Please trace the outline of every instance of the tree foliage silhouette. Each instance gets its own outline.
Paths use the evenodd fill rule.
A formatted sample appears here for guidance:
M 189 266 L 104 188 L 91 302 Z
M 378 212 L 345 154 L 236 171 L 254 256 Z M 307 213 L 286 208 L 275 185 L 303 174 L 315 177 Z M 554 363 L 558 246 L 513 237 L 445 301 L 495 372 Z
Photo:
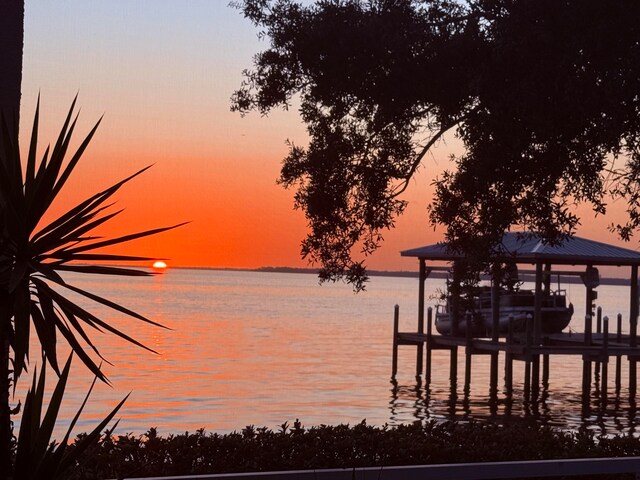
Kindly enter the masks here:
M 270 43 L 268 48 L 255 56 L 253 68 L 244 72 L 245 81 L 233 97 L 233 109 L 245 113 L 254 109 L 264 114 L 277 107 L 287 108 L 299 97 L 299 111 L 311 137 L 307 147 L 292 145 L 283 165 L 280 180 L 284 186 L 296 188 L 295 206 L 304 210 L 310 230 L 302 245 L 302 254 L 322 267 L 322 279 L 346 278 L 360 288 L 366 276 L 362 259 L 379 247 L 384 230 L 390 228 L 407 203 L 400 197 L 427 152 L 449 131 L 464 142 L 465 153 L 455 159 L 457 168 L 436 180 L 437 194 L 430 208 L 430 221 L 446 225 L 451 248 L 487 247 L 497 241 L 505 230 L 515 226 L 537 231 L 551 241 L 574 232 L 579 220 L 570 207 L 573 203 L 589 202 L 596 213 L 605 213 L 607 194 L 628 200 L 628 223 L 611 226 L 627 239 L 640 222 L 640 190 L 637 179 L 640 168 L 640 3 L 624 0 L 605 2 L 594 0 L 484 0 L 461 2 L 442 0 L 326 0 L 307 5 L 291 0 L 245 0 L 237 5 Z

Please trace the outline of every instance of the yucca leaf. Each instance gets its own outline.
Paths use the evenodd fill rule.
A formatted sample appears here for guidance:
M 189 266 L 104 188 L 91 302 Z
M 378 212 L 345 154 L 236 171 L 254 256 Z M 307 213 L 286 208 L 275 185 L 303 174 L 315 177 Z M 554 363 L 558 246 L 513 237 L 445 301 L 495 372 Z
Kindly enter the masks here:
M 101 116 L 92 129 L 81 144 L 69 162 L 67 166 L 58 180 L 52 192 L 52 196 L 51 200 L 56 197 L 59 192 L 64 185 L 85 151 L 98 128 L 103 118 Z
M 31 316 L 30 307 L 31 306 L 30 297 L 29 284 L 27 280 L 23 280 L 14 292 L 14 323 L 15 339 L 13 344 L 14 354 L 14 377 L 16 382 L 25 367 L 25 361 L 28 361 L 29 351 L 30 316 Z
M 40 94 L 38 94 L 36 109 L 33 122 L 32 131 L 28 155 L 26 172 L 25 177 L 25 195 L 28 195 L 34 185 L 36 166 L 36 161 L 38 137 L 39 123 L 40 99 Z
M 85 251 L 128 242 L 134 240 L 148 236 L 153 235 L 174 229 L 189 223 L 190 222 L 181 222 L 183 223 L 176 224 L 172 226 L 154 229 L 140 232 L 102 241 L 89 244 L 73 248 L 66 250 L 70 253 L 77 253 Z
M 100 205 L 107 199 L 99 198 L 105 192 L 101 192 L 101 194 L 97 194 L 78 205 L 73 209 L 68 211 L 55 221 L 42 228 L 42 229 L 30 238 L 32 242 L 42 241 L 43 238 L 55 232 L 62 232 L 62 234 L 55 234 L 56 237 L 67 235 L 70 232 L 92 219 L 102 211 L 109 208 L 113 203 L 106 205 Z M 44 248 L 39 249 L 44 250 Z
M 28 221 L 30 228 L 34 228 L 50 205 L 52 200 L 51 195 L 55 187 L 55 184 L 60 172 L 77 120 L 77 116 L 71 121 L 77 98 L 76 96 L 68 113 L 63 126 L 59 134 L 46 167 L 42 171 L 42 175 L 37 183 L 33 184 L 36 188 L 30 200 L 30 215 Z
M 31 206 L 33 198 L 36 192 L 40 191 L 40 186 L 42 183 L 47 168 L 50 151 L 50 145 L 47 146 L 43 155 L 31 188 L 29 192 L 29 196 L 27 198 L 27 205 Z
M 38 306 L 35 302 L 32 302 L 31 312 L 31 316 L 41 347 L 47 358 L 48 363 L 50 364 L 59 377 L 60 372 L 57 360 L 57 351 L 56 346 L 57 344 L 55 323 L 45 321 L 44 317 Z
M 128 395 L 116 405 L 106 417 L 89 433 L 76 442 L 73 449 L 68 453 L 67 445 L 80 416 L 83 411 L 94 388 L 97 377 L 95 377 L 81 405 L 74 416 L 67 429 L 63 439 L 60 443 L 50 442 L 54 426 L 59 413 L 70 370 L 73 355 L 71 353 L 57 383 L 48 406 L 43 421 L 35 423 L 35 430 L 28 433 L 32 436 L 20 434 L 15 474 L 15 478 L 46 479 L 63 479 L 68 478 L 69 472 L 79 461 L 87 449 L 100 441 L 101 433 L 113 419 L 122 406 L 129 397 Z M 42 372 L 38 387 L 35 386 L 35 373 L 32 388 L 27 394 L 27 400 L 24 411 L 26 416 L 40 417 L 42 410 L 42 403 L 36 406 L 32 400 L 33 396 L 44 391 L 44 372 Z
M 74 110 L 70 110 L 64 125 L 60 132 L 57 140 L 51 152 L 47 167 L 43 173 L 42 181 L 40 185 L 40 189 L 34 197 L 39 199 L 42 205 L 46 205 L 48 199 L 45 195 L 52 191 L 63 164 L 73 132 L 78 119 L 77 113 L 71 122 L 71 118 Z M 43 210 L 42 211 L 46 210 L 46 206 Z
M 11 271 L 11 275 L 9 281 L 9 293 L 13 292 L 18 285 L 27 277 L 28 268 L 29 266 L 27 262 L 19 258 L 15 263 Z
M 67 429 L 63 439 L 60 443 L 52 442 L 52 435 L 60 410 L 70 371 L 73 353 L 68 358 L 50 398 L 43 419 L 42 415 L 44 407 L 43 396 L 45 388 L 45 368 L 41 370 L 39 377 L 34 373 L 31 389 L 27 393 L 18 443 L 14 474 L 15 478 L 39 480 L 60 479 L 68 478 L 70 469 L 75 466 L 87 449 L 100 441 L 101 433 L 112 420 L 129 396 L 128 394 L 88 435 L 77 441 L 72 451 L 68 454 L 67 444 L 93 390 L 97 377 L 93 381 L 89 390 Z
M 66 298 L 44 283 L 39 281 L 38 288 L 42 287 L 53 300 L 56 303 L 62 308 L 69 320 L 73 322 L 74 327 L 101 358 L 106 361 L 100 354 L 90 341 L 81 326 L 75 322 L 75 317 L 77 317 L 100 331 L 100 327 L 125 340 L 137 346 L 153 353 L 157 352 L 119 330 L 115 328 Z M 134 317 L 160 327 L 166 328 L 132 311 L 112 302 L 72 286 L 68 284 L 64 284 L 64 286 L 91 299 Z M 73 317 L 73 319 L 67 315 L 70 313 Z
M 106 299 L 64 282 L 63 286 L 90 299 L 127 315 L 138 319 L 145 322 L 165 329 L 169 329 L 169 328 L 151 320 L 135 312 L 107 299 Z
M 53 298 L 61 307 L 67 309 L 79 318 L 88 323 L 95 328 L 101 331 L 100 327 L 133 344 L 153 353 L 157 353 L 157 352 L 110 325 L 67 299 L 63 296 L 52 290 L 52 291 L 59 296 Z M 161 325 L 151 321 L 125 308 L 118 305 L 121 308 L 116 308 L 116 310 L 126 310 L 128 316 L 134 316 L 157 326 L 167 328 Z M 71 287 L 68 283 L 66 287 Z M 74 289 L 74 291 L 78 291 L 79 289 Z
M 71 243 L 82 241 L 85 234 L 103 224 L 122 212 L 122 209 L 104 216 L 95 220 L 92 220 L 101 213 L 108 206 L 99 209 L 84 216 L 79 216 L 51 231 L 36 244 L 40 252 L 45 252 L 62 247 Z
M 102 331 L 93 321 L 94 316 L 89 312 L 83 309 L 70 300 L 60 294 L 43 282 L 37 281 L 37 287 L 40 294 L 48 296 L 54 304 L 56 304 L 61 308 L 67 319 L 71 322 L 74 327 L 78 325 L 77 330 L 88 343 L 90 342 L 84 331 L 79 324 L 75 321 L 75 316 L 79 317 L 88 325 L 102 333 Z M 70 314 L 73 318 L 69 318 Z
M 34 272 L 38 272 L 46 278 L 50 280 L 61 284 L 65 282 L 60 275 L 48 263 L 38 262 L 31 266 L 31 267 Z M 40 278 L 36 273 L 30 277 L 33 278 Z
M 110 383 L 99 370 L 95 362 L 86 353 L 71 330 L 64 323 L 56 312 L 54 306 L 54 302 L 49 294 L 52 290 L 42 281 L 38 279 L 31 279 L 38 290 L 38 297 L 41 301 L 42 313 L 46 322 L 51 322 L 65 338 L 72 349 L 76 354 L 92 373 L 107 383 Z
M 98 377 L 94 377 L 91 384 L 89 389 L 86 394 L 81 405 L 78 409 L 71 422 L 70 423 L 66 433 L 63 439 L 62 443 L 67 443 L 74 428 L 95 386 Z M 101 369 L 102 365 L 99 365 L 100 370 Z
M 37 458 L 43 458 L 48 446 L 51 441 L 52 435 L 62 402 L 70 370 L 72 356 L 69 356 L 52 394 L 50 398 L 46 412 L 39 429 L 37 439 L 34 446 L 34 452 Z M 45 368 L 44 363 L 42 368 L 43 372 Z
M 70 126 L 68 131 L 58 150 L 54 147 L 43 181 L 40 185 L 41 189 L 34 195 L 32 207 L 33 214 L 29 225 L 31 229 L 35 228 L 43 215 L 51 205 L 59 192 L 58 184 L 62 176 L 66 177 L 62 181 L 63 185 L 71 172 L 68 169 L 62 170 L 63 164 L 66 156 L 70 141 L 77 123 L 78 118 L 77 114 Z M 76 152 L 72 159 L 73 165 L 73 169 L 81 156 Z M 85 140 L 79 148 L 83 151 L 89 143 Z M 88 140 L 92 137 L 95 130 L 100 122 L 99 121 L 89 135 Z
M 75 448 L 60 462 L 60 466 L 58 471 L 63 472 L 67 470 L 79 460 L 86 449 L 97 442 L 102 432 L 111 421 L 129 397 L 130 393 L 124 397 L 101 423 L 96 427 L 80 441 L 76 443 Z
M 70 138 L 69 134 L 75 122 L 72 123 L 72 118 L 73 116 L 78 95 L 76 94 L 67 113 L 66 117 L 55 144 L 51 154 L 52 159 L 54 157 L 59 158 L 61 157 L 60 152 L 64 150 L 64 145 L 69 143 Z M 50 160 L 50 164 L 55 162 L 52 160 Z M 55 166 L 54 168 L 51 170 L 55 170 Z M 77 121 L 77 114 L 76 119 Z
M 105 206 L 93 211 L 87 211 L 70 218 L 65 222 L 49 232 L 45 235 L 33 243 L 33 251 L 36 253 L 43 253 L 66 246 L 70 243 L 81 241 L 83 235 L 117 215 L 123 210 L 114 212 L 96 220 L 92 220 L 109 206 Z
M 38 402 L 38 396 L 39 394 L 36 382 L 37 374 L 37 369 L 34 370 L 32 385 L 26 396 L 21 421 L 14 468 L 15 470 L 14 474 L 22 477 L 26 477 L 30 463 L 32 447 L 34 441 L 40 424 L 40 416 L 42 409 L 42 399 Z M 41 373 L 40 380 L 44 380 Z
M 157 275 L 153 272 L 149 272 L 126 268 L 125 268 L 91 265 L 60 265 L 55 268 L 62 271 L 69 271 L 92 274 L 109 275 L 140 277 L 147 277 Z
M 97 207 L 114 194 L 125 184 L 151 167 L 151 164 L 108 188 L 90 197 L 68 211 L 57 219 L 46 226 L 32 237 L 32 242 L 38 241 L 42 236 L 78 215 Z
M 69 261 L 78 261 L 82 262 L 89 261 L 118 261 L 116 262 L 125 261 L 149 261 L 159 259 L 158 257 L 135 256 L 129 255 L 107 254 L 96 253 L 84 254 L 69 254 L 61 253 L 59 254 L 50 254 L 45 257 L 49 259 L 57 259 Z
M 101 360 L 106 361 L 97 348 L 93 343 L 91 339 L 85 331 L 73 312 L 66 306 L 60 305 L 60 307 L 70 325 L 72 326 L 75 331 L 79 333 L 88 346 L 92 349 Z M 81 313 L 77 316 L 90 326 L 102 333 L 104 332 L 91 320 L 81 316 L 80 317 Z
M 107 384 L 111 384 L 107 377 L 102 373 L 97 365 L 85 351 L 69 328 L 56 316 L 53 319 L 59 332 L 64 336 L 72 350 L 80 359 L 89 370 L 102 381 Z

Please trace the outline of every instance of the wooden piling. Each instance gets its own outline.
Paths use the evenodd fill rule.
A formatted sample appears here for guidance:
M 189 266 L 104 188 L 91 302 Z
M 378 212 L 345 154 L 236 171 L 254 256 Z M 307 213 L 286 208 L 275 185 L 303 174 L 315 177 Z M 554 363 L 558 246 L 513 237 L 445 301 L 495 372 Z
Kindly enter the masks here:
M 603 322 L 602 326 L 603 330 L 603 342 L 601 358 L 600 362 L 601 364 L 601 403 L 603 409 L 606 405 L 608 396 L 607 389 L 608 378 L 609 342 L 608 338 L 609 332 L 609 319 L 606 315 L 602 320 Z
M 433 310 L 430 306 L 427 311 L 427 326 L 426 349 L 426 359 L 425 378 L 425 382 L 428 389 L 431 382 L 432 366 L 432 332 Z
M 507 344 L 507 349 L 505 353 L 505 387 L 507 396 L 511 396 L 513 388 L 513 355 L 510 350 L 513 345 L 514 341 L 514 320 L 513 316 L 509 316 L 509 320 L 507 338 L 506 342 Z
M 637 348 L 637 327 L 639 310 L 638 299 L 638 266 L 634 265 L 632 268 L 631 283 L 631 306 L 629 323 L 630 321 L 630 346 L 633 348 Z M 630 398 L 635 400 L 635 398 L 637 387 L 637 366 L 636 357 L 628 356 L 629 366 L 629 390 Z
M 416 353 L 416 377 L 420 377 L 422 374 L 424 350 L 424 343 L 420 342 L 417 346 Z M 418 333 L 422 335 L 424 332 L 424 316 L 420 315 L 418 319 Z
M 596 333 L 601 335 L 602 331 L 602 309 L 599 305 L 596 310 Z M 598 358 L 594 359 L 593 363 L 594 367 L 594 377 L 597 385 L 600 377 L 600 373 L 601 363 L 599 356 Z
M 583 376 L 582 383 L 583 395 L 585 398 L 589 398 L 591 386 L 592 367 L 591 363 L 591 359 L 588 354 L 583 354 L 582 356 L 583 360 Z M 585 322 L 584 343 L 585 347 L 590 347 L 592 344 L 592 324 L 593 320 L 591 315 L 587 314 L 585 317 Z
M 629 318 L 630 326 L 630 347 L 637 347 L 637 333 L 638 313 L 639 315 L 638 306 L 638 266 L 633 266 L 632 270 L 631 281 L 631 293 L 632 305 L 630 311 L 630 320 Z
M 615 384 L 616 394 L 619 394 L 621 387 L 621 367 L 622 359 L 621 355 L 616 355 L 615 380 Z M 622 343 L 622 314 L 619 313 L 617 316 L 617 330 L 616 343 Z
M 496 396 L 498 387 L 497 388 L 498 380 L 498 367 L 499 353 L 495 352 L 490 354 L 490 392 L 491 396 Z
M 529 401 L 531 394 L 531 361 L 532 357 L 531 352 L 531 348 L 533 340 L 533 317 L 529 314 L 527 314 L 526 321 L 526 330 L 525 365 L 524 391 L 525 399 Z
M 499 340 L 500 299 L 500 286 L 502 274 L 499 262 L 493 264 L 491 299 L 492 311 L 492 325 L 491 336 L 493 344 L 498 344 Z M 498 353 L 497 351 L 490 354 L 490 395 L 492 398 L 497 397 L 498 371 Z
M 425 259 L 420 259 L 419 266 L 419 286 L 418 309 L 418 334 L 424 334 L 424 324 L 425 302 L 425 286 L 427 275 Z M 420 342 L 417 346 L 416 371 L 416 377 L 421 377 L 423 365 L 424 343 Z
M 466 336 L 465 359 L 465 374 L 464 389 L 467 394 L 470 390 L 471 375 L 472 355 L 472 321 L 473 321 L 471 312 L 467 311 L 465 314 L 466 330 Z
M 394 308 L 394 316 L 393 339 L 392 362 L 392 378 L 395 378 L 397 373 L 398 353 L 398 343 L 399 321 L 399 305 L 396 304 Z
M 540 390 L 540 355 L 535 355 L 532 357 L 531 380 L 531 390 L 532 398 L 534 401 L 538 399 Z
M 450 349 L 450 381 L 452 385 L 457 385 L 457 356 L 458 348 L 459 347 L 455 346 Z
M 550 365 L 550 356 L 546 353 L 543 357 L 542 383 L 544 388 L 548 388 L 549 383 Z
M 583 354 L 583 373 L 582 384 L 583 395 L 586 399 L 590 396 L 591 384 L 591 362 L 587 354 Z

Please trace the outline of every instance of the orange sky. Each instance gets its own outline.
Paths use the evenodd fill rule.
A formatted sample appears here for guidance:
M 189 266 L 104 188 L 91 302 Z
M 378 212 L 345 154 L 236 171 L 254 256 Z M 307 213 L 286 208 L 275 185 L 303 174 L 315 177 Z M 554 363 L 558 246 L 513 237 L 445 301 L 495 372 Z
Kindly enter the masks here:
M 169 233 L 137 242 L 128 253 L 170 258 L 169 265 L 225 267 L 308 266 L 299 256 L 299 245 L 306 232 L 303 214 L 293 210 L 292 194 L 276 184 L 281 160 L 287 153 L 286 139 L 305 144 L 306 134 L 296 111 L 278 111 L 263 119 L 258 113 L 243 117 L 229 111 L 231 93 L 240 85 L 242 69 L 251 67 L 251 56 L 264 48 L 251 24 L 222 0 L 105 0 L 89 2 L 82 0 L 52 2 L 26 1 L 25 39 L 22 112 L 23 136 L 32 119 L 37 93 L 41 92 L 43 125 L 41 138 L 52 142 L 74 95 L 78 92 L 81 117 L 79 132 L 86 132 L 102 114 L 106 115 L 94 141 L 58 207 L 69 205 L 150 163 L 156 165 L 119 194 L 117 206 L 127 208 L 108 233 L 117 234 L 187 221 L 191 224 Z M 443 237 L 426 224 L 426 210 L 432 177 L 447 164 L 448 155 L 457 151 L 452 140 L 429 158 L 405 196 L 411 205 L 394 230 L 385 235 L 386 243 L 369 261 L 370 268 L 412 270 L 415 261 L 399 258 L 399 250 L 436 242 Z M 585 216 L 579 235 L 607 242 L 621 243 L 605 230 L 612 217 L 595 221 Z

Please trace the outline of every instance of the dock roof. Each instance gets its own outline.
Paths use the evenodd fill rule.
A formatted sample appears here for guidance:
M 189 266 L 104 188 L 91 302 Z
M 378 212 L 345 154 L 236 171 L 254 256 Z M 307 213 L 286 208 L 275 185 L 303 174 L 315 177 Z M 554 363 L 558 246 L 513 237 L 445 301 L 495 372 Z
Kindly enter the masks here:
M 575 236 L 569 237 L 558 244 L 547 244 L 538 234 L 526 232 L 508 232 L 504 234 L 501 244 L 497 248 L 496 254 L 511 256 L 519 263 L 545 263 L 575 265 L 606 265 L 625 266 L 640 265 L 640 252 L 612 245 Z M 402 251 L 401 256 L 416 257 L 427 260 L 451 261 L 464 256 L 460 253 L 449 250 L 444 242 Z

